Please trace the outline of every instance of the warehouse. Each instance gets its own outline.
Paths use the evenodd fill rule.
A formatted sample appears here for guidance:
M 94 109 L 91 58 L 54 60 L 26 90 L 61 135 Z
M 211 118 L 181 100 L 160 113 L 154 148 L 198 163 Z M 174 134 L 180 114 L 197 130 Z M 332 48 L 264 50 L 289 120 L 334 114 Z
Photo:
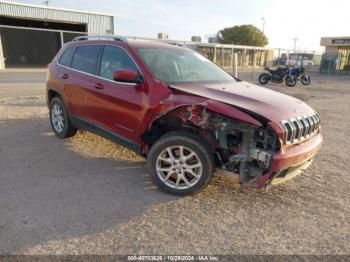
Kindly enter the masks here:
M 33 67 L 46 67 L 60 48 L 62 44 L 71 40 L 76 36 L 89 34 L 92 35 L 99 35 L 114 34 L 114 23 L 115 17 L 111 15 L 58 8 L 28 4 L 0 1 L 0 69 L 6 68 Z

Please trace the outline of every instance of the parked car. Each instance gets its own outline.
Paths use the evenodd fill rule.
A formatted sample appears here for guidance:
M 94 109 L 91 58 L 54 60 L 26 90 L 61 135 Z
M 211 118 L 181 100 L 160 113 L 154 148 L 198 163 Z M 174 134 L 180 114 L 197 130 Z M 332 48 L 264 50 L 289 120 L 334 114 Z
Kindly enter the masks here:
M 255 188 L 263 188 L 294 176 L 309 165 L 321 146 L 320 120 L 316 112 L 309 106 L 296 98 L 236 79 L 210 61 L 191 49 L 165 43 L 130 40 L 120 37 L 109 38 L 97 37 L 81 37 L 64 45 L 48 67 L 47 98 L 51 127 L 58 138 L 72 137 L 78 129 L 85 129 L 117 142 L 147 158 L 148 174 L 158 186 L 168 192 L 181 195 L 196 193 L 205 188 L 212 178 L 214 170 L 238 177 L 244 186 Z
M 275 59 L 274 64 L 275 65 L 279 66 L 280 65 L 285 65 L 287 61 L 287 58 L 285 57 L 279 57 Z
M 309 58 L 305 58 L 303 59 L 291 59 L 286 61 L 286 65 L 289 66 L 294 66 L 301 67 L 301 66 L 310 68 L 310 67 L 314 65 L 314 62 L 313 61 L 308 59 Z

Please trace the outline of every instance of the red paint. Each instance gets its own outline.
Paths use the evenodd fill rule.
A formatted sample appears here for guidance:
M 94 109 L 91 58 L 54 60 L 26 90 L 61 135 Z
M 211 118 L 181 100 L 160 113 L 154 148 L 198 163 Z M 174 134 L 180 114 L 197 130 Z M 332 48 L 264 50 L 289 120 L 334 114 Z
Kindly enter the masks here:
M 275 172 L 281 171 L 289 167 L 297 166 L 302 164 L 316 155 L 320 148 L 323 140 L 321 135 L 317 133 L 317 135 L 313 137 L 307 141 L 299 145 L 295 145 L 290 147 L 284 148 L 277 153 L 273 157 L 272 164 L 269 172 L 257 179 L 255 186 L 257 188 L 261 188 L 265 186 L 265 184 L 269 179 Z
M 210 98 L 217 101 L 232 105 L 253 112 L 255 112 L 265 117 L 271 121 L 276 122 L 300 116 L 302 114 L 310 114 L 315 113 L 313 109 L 303 102 L 295 98 L 270 89 L 265 88 L 243 81 L 239 82 L 233 81 L 229 83 L 203 84 L 192 84 L 174 85 L 173 88 L 188 93 Z
M 49 66 L 49 78 L 47 84 L 47 89 L 57 91 L 62 97 L 68 108 L 70 114 L 86 119 L 141 145 L 146 153 L 148 149 L 139 136 L 149 129 L 154 121 L 163 115 L 171 112 L 186 121 L 190 121 L 201 128 L 207 124 L 199 116 L 199 112 L 205 108 L 231 118 L 245 122 L 255 126 L 262 126 L 260 122 L 249 114 L 249 111 L 268 119 L 270 127 L 274 129 L 281 142 L 284 138 L 284 132 L 279 121 L 302 115 L 314 113 L 313 109 L 303 102 L 293 97 L 245 82 L 236 82 L 209 84 L 189 84 L 175 85 L 170 87 L 155 78 L 134 49 L 138 47 L 167 48 L 182 48 L 173 45 L 142 41 L 131 41 L 127 43 L 109 40 L 91 40 L 87 41 L 77 41 L 67 43 Z M 138 76 L 134 71 L 129 70 L 115 71 L 112 78 L 122 81 L 118 82 L 80 72 L 60 65 L 56 62 L 60 56 L 69 46 L 86 45 L 113 45 L 121 47 L 130 55 L 137 65 L 143 77 L 144 82 L 131 84 L 122 82 L 128 80 L 136 81 Z M 299 145 L 286 148 L 282 147 L 281 151 L 274 156 L 271 171 L 257 180 L 257 187 L 262 187 L 274 172 L 298 163 L 314 155 L 320 146 L 323 139 L 318 135 Z M 183 110 L 189 112 L 188 118 L 182 115 Z
M 136 72 L 132 70 L 118 70 L 113 73 L 113 78 L 115 81 L 128 82 L 136 82 L 137 80 L 137 72 Z

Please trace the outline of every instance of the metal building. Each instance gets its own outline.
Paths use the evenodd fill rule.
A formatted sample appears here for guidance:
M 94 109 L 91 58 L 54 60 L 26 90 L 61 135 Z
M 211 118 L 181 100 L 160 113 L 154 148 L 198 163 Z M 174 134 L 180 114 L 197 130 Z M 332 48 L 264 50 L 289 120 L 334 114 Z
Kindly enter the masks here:
M 111 15 L 91 12 L 87 12 L 67 9 L 28 4 L 19 3 L 4 1 L 0 0 L 0 68 L 33 67 L 45 67 L 49 63 L 60 48 L 62 44 L 73 39 L 76 36 L 89 34 L 93 35 L 97 34 L 102 35 L 115 33 L 114 26 L 115 17 Z

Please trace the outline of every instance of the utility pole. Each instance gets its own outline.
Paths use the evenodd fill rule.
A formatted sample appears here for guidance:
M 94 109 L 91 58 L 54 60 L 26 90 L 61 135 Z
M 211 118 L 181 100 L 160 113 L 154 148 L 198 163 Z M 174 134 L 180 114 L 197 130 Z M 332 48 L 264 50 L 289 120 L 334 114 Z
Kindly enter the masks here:
M 297 37 L 296 35 L 294 39 L 292 39 L 294 42 L 294 54 L 296 51 L 296 44 L 299 39 Z
M 295 59 L 297 66 L 298 64 L 299 57 L 296 53 L 296 46 L 298 39 L 296 35 L 294 39 L 292 39 L 294 42 L 294 61 Z
M 47 6 L 49 6 L 49 2 L 51 2 L 49 0 L 45 0 L 44 2 L 43 0 L 43 4 Z
M 265 27 L 265 19 L 266 18 L 262 17 L 261 18 L 263 22 L 263 30 L 262 31 L 264 35 Z

